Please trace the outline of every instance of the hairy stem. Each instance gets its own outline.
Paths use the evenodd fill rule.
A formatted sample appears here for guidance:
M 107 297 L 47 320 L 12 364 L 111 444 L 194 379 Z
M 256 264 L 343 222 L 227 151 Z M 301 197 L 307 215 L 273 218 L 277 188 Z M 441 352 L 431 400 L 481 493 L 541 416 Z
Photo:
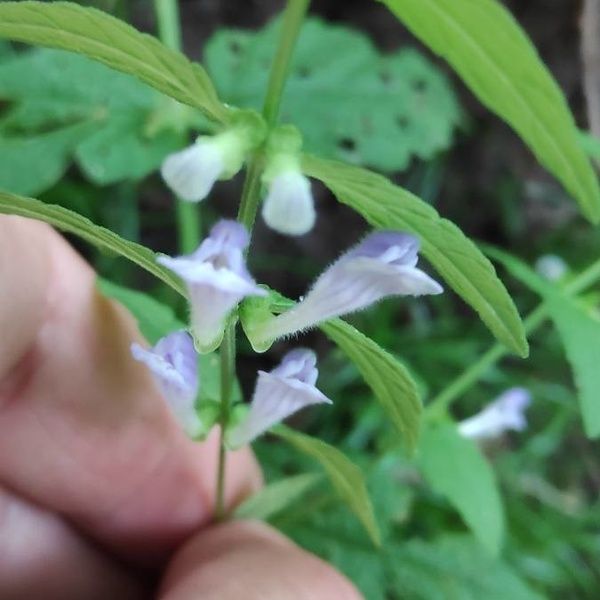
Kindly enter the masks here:
M 176 203 L 176 221 L 179 251 L 183 254 L 188 254 L 194 251 L 200 242 L 201 232 L 198 205 L 178 199 Z M 178 0 L 154 0 L 154 6 L 160 40 L 168 47 L 177 51 L 181 51 L 182 45 Z
M 273 127 L 277 121 L 281 99 L 289 71 L 290 61 L 310 0 L 289 0 L 285 13 L 279 43 L 271 70 L 263 111 L 263 116 L 269 127 Z M 216 513 L 217 519 L 223 520 L 226 516 L 224 497 L 226 466 L 226 451 L 224 434 L 230 419 L 231 387 L 236 375 L 235 362 L 235 330 L 236 324 L 234 320 L 228 327 L 220 349 L 221 357 L 221 410 L 219 420 L 221 430 L 217 482 Z M 252 233 L 260 200 L 260 179 L 263 167 L 263 148 L 258 148 L 249 160 L 238 215 L 238 221 L 245 225 L 250 234 Z
M 497 343 L 486 352 L 473 364 L 433 399 L 426 409 L 426 416 L 431 417 L 437 417 L 446 413 L 451 405 L 467 391 L 499 360 L 509 353 L 503 345 Z M 581 273 L 565 287 L 565 291 L 568 295 L 575 296 L 600 279 L 600 260 L 598 260 Z M 525 332 L 529 335 L 536 331 L 546 320 L 549 315 L 546 305 L 542 303 L 524 319 Z

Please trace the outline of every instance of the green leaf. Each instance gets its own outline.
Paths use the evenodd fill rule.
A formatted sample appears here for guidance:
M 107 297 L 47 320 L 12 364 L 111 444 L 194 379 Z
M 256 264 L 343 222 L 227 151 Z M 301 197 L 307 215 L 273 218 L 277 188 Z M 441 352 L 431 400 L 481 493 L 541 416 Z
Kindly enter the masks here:
M 375 342 L 344 321 L 337 319 L 319 326 L 326 335 L 337 344 L 340 348 L 356 366 L 364 379 L 374 392 L 375 396 L 396 428 L 402 435 L 408 449 L 413 451 L 418 439 L 422 406 L 414 380 L 404 366 Z
M 136 77 L 145 83 L 182 103 L 198 108 L 211 118 L 218 121 L 226 121 L 227 109 L 219 100 L 208 76 L 201 66 L 191 62 L 183 55 L 164 46 L 154 37 L 141 33 L 124 22 L 98 10 L 66 2 L 49 2 L 24 1 L 0 3 L 0 38 L 66 50 L 84 55 L 111 68 Z
M 290 477 L 271 483 L 255 494 L 251 496 L 235 509 L 234 517 L 241 519 L 252 519 L 267 520 L 301 498 L 323 478 L 319 475 L 310 473 Z
M 358 212 L 372 225 L 378 228 L 410 231 L 421 239 L 423 253 L 454 290 L 475 309 L 494 335 L 509 348 L 522 356 L 527 356 L 528 348 L 522 323 L 513 302 L 489 261 L 471 241 L 451 222 L 440 217 L 434 209 L 409 192 L 393 184 L 384 177 L 366 170 L 332 161 L 326 161 L 310 156 L 304 156 L 303 166 L 307 174 L 320 180 L 331 190 L 338 199 Z
M 74 234 L 102 250 L 114 253 L 135 263 L 171 287 L 183 296 L 186 296 L 185 289 L 181 281 L 174 276 L 166 269 L 156 263 L 156 254 L 149 249 L 133 242 L 127 241 L 109 230 L 94 224 L 87 218 L 59 206 L 46 204 L 35 199 L 27 198 L 4 192 L 0 192 L 0 214 L 13 214 L 46 222 L 60 230 Z
M 600 221 L 600 191 L 595 173 L 579 146 L 578 135 L 573 118 L 563 95 L 529 39 L 508 11 L 497 0 L 380 0 L 419 38 L 435 52 L 446 59 L 480 100 L 485 105 L 512 126 L 533 151 L 540 162 L 562 182 L 565 187 L 578 201 L 584 214 L 593 222 Z
M 282 438 L 298 450 L 317 460 L 324 468 L 333 487 L 342 501 L 346 503 L 363 525 L 372 540 L 376 545 L 380 545 L 380 533 L 374 516 L 373 509 L 367 490 L 363 473 L 358 466 L 353 463 L 338 449 L 320 440 L 282 426 L 272 429 L 272 433 Z
M 86 134 L 90 132 L 90 123 L 81 123 L 74 125 L 69 125 L 59 130 L 29 137 L 5 137 L 0 132 L 0 187 L 21 194 L 37 194 L 51 187 L 59 181 L 69 166 L 70 156 L 77 145 Z
M 504 526 L 503 510 L 493 470 L 484 458 L 473 441 L 460 435 L 453 423 L 436 423 L 424 428 L 419 447 L 418 462 L 424 476 L 435 492 L 443 494 L 457 510 L 482 544 L 494 555 L 498 554 L 502 541 Z
M 328 24 L 316 18 L 308 18 L 303 26 L 294 54 L 282 103 L 283 121 L 294 123 L 303 133 L 306 148 L 311 152 L 391 171 L 406 168 L 412 157 L 429 158 L 450 146 L 453 134 L 461 119 L 461 113 L 454 93 L 444 74 L 415 49 L 404 49 L 382 57 L 365 34 L 342 26 Z M 206 66 L 222 98 L 229 104 L 259 109 L 262 103 L 281 22 L 277 18 L 260 31 L 220 30 L 209 40 L 204 53 Z
M 176 317 L 171 307 L 161 303 L 145 293 L 125 287 L 104 279 L 98 279 L 98 286 L 101 292 L 108 297 L 115 299 L 128 309 L 136 319 L 142 335 L 153 345 L 161 338 L 174 331 L 186 329 L 186 325 Z M 220 361 L 217 353 L 199 355 L 200 389 L 200 399 L 220 400 Z
M 414 381 L 406 369 L 392 356 L 372 340 L 341 319 L 333 319 L 319 326 L 322 330 L 356 365 L 362 376 L 373 391 L 377 400 L 389 416 L 393 424 L 403 436 L 408 449 L 413 450 L 418 436 L 422 407 Z M 264 352 L 273 342 L 265 344 L 257 341 L 255 333 L 263 322 L 271 318 L 273 313 L 280 313 L 292 307 L 295 303 L 276 292 L 271 289 L 267 297 L 254 297 L 244 300 L 240 308 L 239 314 L 243 329 L 255 351 Z
M 572 368 L 578 391 L 579 400 L 586 434 L 593 438 L 600 436 L 600 403 L 598 393 L 600 389 L 600 320 L 563 289 L 545 280 L 517 258 L 499 250 L 486 247 L 488 254 L 502 263 L 510 273 L 540 295 L 544 300 L 549 314 L 559 333 L 569 362 Z

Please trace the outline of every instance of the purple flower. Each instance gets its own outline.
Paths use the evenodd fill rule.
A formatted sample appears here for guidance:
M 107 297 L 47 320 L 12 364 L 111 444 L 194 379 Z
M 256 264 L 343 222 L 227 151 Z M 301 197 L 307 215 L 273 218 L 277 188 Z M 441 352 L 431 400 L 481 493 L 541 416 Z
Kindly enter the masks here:
M 330 403 L 332 402 L 315 387 L 318 374 L 316 366 L 316 356 L 312 351 L 305 349 L 297 349 L 286 354 L 279 366 L 269 372 L 259 371 L 258 379 L 248 415 L 243 421 L 228 432 L 227 437 L 228 444 L 234 449 L 250 442 L 270 428 L 304 407 L 319 403 Z
M 522 431 L 526 428 L 527 422 L 524 413 L 531 402 L 531 396 L 528 390 L 524 388 L 516 387 L 507 390 L 480 412 L 458 424 L 459 433 L 466 437 L 476 439 L 490 439 L 498 437 L 508 430 Z
M 185 331 L 176 331 L 163 338 L 151 349 L 145 349 L 135 342 L 131 346 L 131 353 L 135 359 L 145 364 L 151 372 L 160 390 L 176 419 L 191 437 L 196 437 L 202 430 L 201 424 L 195 410 L 195 403 L 199 388 L 198 366 L 197 357 L 191 336 Z
M 316 217 L 309 179 L 296 169 L 287 169 L 275 176 L 270 183 L 268 195 L 263 204 L 262 215 L 267 225 L 272 229 L 282 234 L 299 236 L 305 234 L 311 230 L 314 225 Z
M 249 242 L 249 236 L 243 225 L 234 221 L 221 220 L 212 229 L 210 234 L 193 254 L 175 258 L 160 256 L 157 261 L 180 276 L 187 285 L 191 306 L 191 320 L 192 330 L 197 347 L 203 352 L 212 351 L 221 343 L 228 315 L 244 297 L 252 295 L 257 296 L 266 295 L 265 291 L 258 287 L 246 269 L 243 252 Z
M 412 235 L 389 231 L 379 231 L 369 235 L 358 245 L 344 254 L 318 278 L 304 299 L 287 312 L 255 325 L 252 332 L 253 341 L 259 345 L 313 327 L 326 320 L 363 309 L 387 296 L 418 296 L 426 294 L 438 294 L 443 291 L 440 285 L 416 266 L 418 260 L 419 240 Z

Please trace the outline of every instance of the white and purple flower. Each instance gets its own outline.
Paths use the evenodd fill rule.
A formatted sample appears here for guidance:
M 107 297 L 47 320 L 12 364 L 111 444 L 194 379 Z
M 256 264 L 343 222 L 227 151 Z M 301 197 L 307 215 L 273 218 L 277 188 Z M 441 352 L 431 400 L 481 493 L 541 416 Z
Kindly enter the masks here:
M 465 437 L 480 440 L 493 439 L 499 437 L 508 430 L 521 431 L 525 429 L 527 425 L 525 411 L 531 402 L 531 394 L 526 388 L 515 387 L 506 391 L 477 414 L 459 423 L 458 427 L 459 433 Z
M 418 296 L 426 294 L 438 294 L 443 291 L 441 286 L 423 271 L 417 268 L 419 240 L 410 234 L 390 231 L 380 231 L 371 234 L 355 247 L 344 254 L 321 274 L 303 300 L 285 313 L 254 324 L 252 328 L 252 339 L 257 348 L 282 337 L 311 328 L 326 320 L 363 309 L 388 296 Z
M 311 191 L 310 180 L 302 174 L 299 168 L 288 168 L 275 175 L 270 182 L 268 193 L 263 205 L 262 212 L 263 219 L 270 228 L 280 233 L 287 235 L 299 236 L 307 233 L 313 228 L 316 218 L 313 197 Z
M 237 448 L 250 442 L 274 425 L 279 423 L 297 411 L 307 406 L 320 403 L 332 403 L 329 399 L 315 387 L 318 374 L 316 366 L 316 355 L 312 351 L 305 349 L 297 349 L 286 354 L 279 366 L 269 372 L 259 371 L 257 383 L 248 414 L 244 420 L 227 433 L 227 442 L 230 447 Z
M 152 374 L 156 383 L 173 414 L 182 427 L 190 437 L 197 437 L 202 431 L 202 425 L 195 409 L 195 404 L 199 389 L 199 381 L 197 357 L 191 336 L 185 331 L 176 331 L 163 338 L 151 349 L 146 349 L 136 343 L 131 344 L 131 352 L 133 357 L 146 365 Z
M 217 348 L 222 339 L 228 315 L 245 296 L 262 296 L 267 293 L 257 285 L 247 271 L 243 252 L 249 243 L 249 236 L 244 226 L 237 222 L 228 220 L 221 220 L 211 230 L 210 234 L 193 254 L 174 258 L 166 256 L 159 257 L 157 261 L 177 274 L 187 284 L 191 307 L 191 326 L 197 348 L 202 352 L 209 352 Z

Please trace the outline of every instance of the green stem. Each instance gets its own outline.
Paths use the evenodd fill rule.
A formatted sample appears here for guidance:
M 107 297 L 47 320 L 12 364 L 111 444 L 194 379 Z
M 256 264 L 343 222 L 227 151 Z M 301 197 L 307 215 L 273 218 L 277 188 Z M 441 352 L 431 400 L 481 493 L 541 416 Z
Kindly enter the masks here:
M 231 392 L 236 370 L 235 365 L 236 347 L 235 328 L 236 324 L 234 320 L 227 328 L 225 334 L 220 350 L 220 375 L 221 407 L 219 419 L 220 433 L 215 513 L 217 521 L 223 520 L 226 516 L 226 511 L 224 495 L 225 485 L 226 452 L 225 441 L 225 431 L 230 418 L 231 406 Z
M 176 222 L 178 235 L 179 251 L 183 254 L 189 254 L 196 249 L 200 241 L 201 235 L 200 217 L 198 206 L 178 199 L 176 203 Z M 154 0 L 154 7 L 161 41 L 168 47 L 177 51 L 181 51 L 182 45 L 178 0 Z
M 284 20 L 278 47 L 271 70 L 263 111 L 263 116 L 269 127 L 273 127 L 277 121 L 282 95 L 289 70 L 289 66 L 297 38 L 310 0 L 289 0 L 284 16 Z M 235 378 L 235 331 L 236 323 L 234 320 L 228 327 L 220 348 L 221 362 L 221 410 L 219 420 L 221 431 L 220 437 L 216 500 L 216 519 L 221 520 L 227 516 L 224 497 L 226 466 L 226 451 L 224 433 L 229 422 L 231 406 L 231 385 Z M 238 221 L 245 225 L 251 236 L 260 200 L 260 188 L 264 148 L 260 148 L 255 151 L 248 164 L 238 215 Z
M 273 126 L 277 120 L 282 96 L 287 78 L 292 57 L 300 30 L 311 0 L 289 0 L 284 14 L 282 27 L 279 37 L 279 44 L 271 70 L 263 110 L 263 115 L 268 126 Z
M 426 408 L 426 416 L 435 418 L 441 416 L 447 412 L 451 405 L 469 389 L 499 360 L 509 353 L 503 345 L 496 344 L 486 351 L 480 358 L 436 396 Z M 565 292 L 571 296 L 577 295 L 600 279 L 600 260 L 598 260 L 565 286 Z M 524 329 L 528 336 L 534 332 L 545 322 L 549 315 L 546 305 L 542 303 L 524 319 Z

